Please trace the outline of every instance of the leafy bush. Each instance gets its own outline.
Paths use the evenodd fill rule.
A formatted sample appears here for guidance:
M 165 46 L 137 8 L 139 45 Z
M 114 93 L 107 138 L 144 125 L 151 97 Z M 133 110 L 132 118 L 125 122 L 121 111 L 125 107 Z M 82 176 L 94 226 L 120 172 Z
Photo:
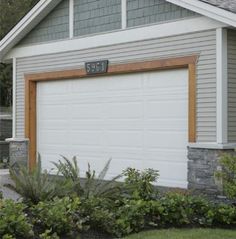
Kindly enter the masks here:
M 28 238 L 32 238 L 34 234 L 32 229 L 32 225 L 30 224 L 24 211 L 26 208 L 25 204 L 19 203 L 15 203 L 14 201 L 10 200 L 6 200 L 4 201 L 0 201 L 0 234 L 3 238 L 8 239 L 16 237 Z
M 77 162 L 77 158 L 73 156 L 72 161 L 63 156 L 63 161 L 59 160 L 59 162 L 54 164 L 59 172 L 64 178 L 67 181 L 72 185 L 71 192 L 76 192 L 78 196 L 85 198 L 97 197 L 110 198 L 117 198 L 120 194 L 120 189 L 116 181 L 118 179 L 122 176 L 120 174 L 111 180 L 105 182 L 104 180 L 109 168 L 111 160 L 106 163 L 102 171 L 96 176 L 95 170 L 91 170 L 89 163 L 88 168 L 85 175 L 85 179 L 81 180 L 79 169 Z
M 227 197 L 231 199 L 236 199 L 236 156 L 234 156 L 230 154 L 224 154 L 221 159 L 220 162 L 221 167 L 222 165 L 222 170 L 220 171 L 219 169 L 216 173 L 216 176 L 217 178 L 222 180 L 223 181 L 223 185 L 224 191 Z
M 37 205 L 32 207 L 32 214 L 34 217 L 34 224 L 39 226 L 45 230 L 51 230 L 52 233 L 56 233 L 60 235 L 69 233 L 76 229 L 77 224 L 76 223 L 76 219 L 79 223 L 78 217 L 76 218 L 76 216 L 75 212 L 78 207 L 80 203 L 79 198 L 71 199 L 68 197 L 66 197 L 61 199 L 57 198 L 56 197 L 53 201 L 45 202 L 41 202 Z
M 57 196 L 62 196 L 66 195 L 67 191 L 66 192 L 67 186 L 63 180 L 59 182 L 57 177 L 52 177 L 46 170 L 42 170 L 40 155 L 38 161 L 34 169 L 30 171 L 26 166 L 22 166 L 18 169 L 10 168 L 10 174 L 12 179 L 14 183 L 13 185 L 7 185 L 12 189 L 18 193 L 23 197 L 24 201 L 29 202 L 35 204 L 39 203 L 41 201 L 50 200 Z
M 46 230 L 45 232 L 39 235 L 40 239 L 60 239 L 57 234 L 58 233 L 52 233 L 52 230 Z
M 152 198 L 156 196 L 157 191 L 153 185 L 152 183 L 156 182 L 159 176 L 159 174 L 157 170 L 149 169 L 143 170 L 145 171 L 140 171 L 133 168 L 129 168 L 124 171 L 123 172 L 123 176 L 125 176 L 125 178 L 124 187 L 127 192 L 128 195 L 135 199 L 143 199 L 147 200 Z

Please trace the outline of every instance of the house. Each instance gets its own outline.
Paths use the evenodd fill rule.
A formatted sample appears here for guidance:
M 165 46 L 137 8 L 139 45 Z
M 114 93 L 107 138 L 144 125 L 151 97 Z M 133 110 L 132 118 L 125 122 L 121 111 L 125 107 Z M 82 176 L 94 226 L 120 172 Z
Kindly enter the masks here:
M 86 170 L 88 161 L 98 171 L 109 158 L 113 158 L 109 177 L 116 175 L 129 166 L 140 169 L 151 168 L 160 170 L 159 186 L 187 188 L 209 193 L 217 193 L 219 189 L 213 173 L 217 169 L 219 156 L 223 152 L 232 152 L 236 144 L 236 5 L 233 0 L 92 0 L 41 0 L 6 36 L 0 43 L 0 61 L 13 62 L 13 142 L 29 140 L 29 166 L 33 167 L 36 161 L 36 152 L 41 153 L 43 168 L 52 169 L 51 162 L 59 159 L 59 155 L 71 156 L 78 155 L 82 173 Z

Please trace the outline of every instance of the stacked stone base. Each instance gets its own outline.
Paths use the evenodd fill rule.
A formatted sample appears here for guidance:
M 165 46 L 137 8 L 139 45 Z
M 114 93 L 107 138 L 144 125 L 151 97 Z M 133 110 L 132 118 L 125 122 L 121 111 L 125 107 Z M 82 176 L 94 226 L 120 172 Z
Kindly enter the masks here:
M 199 194 L 205 194 L 211 196 L 223 195 L 223 191 L 222 182 L 218 180 L 215 176 L 215 172 L 220 169 L 219 163 L 220 157 L 225 153 L 235 154 L 234 150 L 230 149 L 226 150 L 216 149 L 210 149 L 194 148 L 188 147 L 188 160 L 189 158 L 188 167 L 188 180 L 189 184 L 188 188 L 194 193 Z

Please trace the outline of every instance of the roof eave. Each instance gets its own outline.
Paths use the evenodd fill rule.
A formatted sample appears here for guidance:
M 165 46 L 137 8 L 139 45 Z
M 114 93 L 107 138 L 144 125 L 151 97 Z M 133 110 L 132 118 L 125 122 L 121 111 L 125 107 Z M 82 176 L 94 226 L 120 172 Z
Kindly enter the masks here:
M 218 21 L 222 22 L 231 26 L 236 27 L 236 14 L 234 13 L 220 8 L 198 0 L 166 0 L 169 2 L 179 6 L 190 10 Z
M 13 29 L 0 41 L 0 62 L 2 61 L 5 54 L 15 45 L 29 32 L 54 8 L 61 0 L 41 0 L 33 7 L 29 13 L 25 15 Z

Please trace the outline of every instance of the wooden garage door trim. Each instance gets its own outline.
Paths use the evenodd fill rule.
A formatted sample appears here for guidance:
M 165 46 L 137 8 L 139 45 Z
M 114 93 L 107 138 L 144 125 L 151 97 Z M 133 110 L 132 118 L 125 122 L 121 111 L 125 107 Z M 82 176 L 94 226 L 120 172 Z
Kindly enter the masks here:
M 188 134 L 189 142 L 194 143 L 196 140 L 196 64 L 198 57 L 196 56 L 186 56 L 177 58 L 154 60 L 152 61 L 138 62 L 126 64 L 110 65 L 107 73 L 102 75 L 110 75 L 143 72 L 161 70 L 167 69 L 188 68 L 189 74 L 189 93 Z M 92 77 L 98 77 L 98 75 L 94 76 L 90 76 L 86 74 L 85 69 L 77 69 L 73 70 L 69 70 L 42 73 L 30 74 L 25 74 L 25 137 L 29 138 L 30 142 L 29 155 L 29 166 L 32 170 L 36 162 L 36 148 L 37 144 L 36 139 L 36 113 L 37 111 L 36 106 L 36 102 L 37 98 L 36 93 L 37 82 L 44 81 L 63 80 L 70 79 L 74 79 Z

